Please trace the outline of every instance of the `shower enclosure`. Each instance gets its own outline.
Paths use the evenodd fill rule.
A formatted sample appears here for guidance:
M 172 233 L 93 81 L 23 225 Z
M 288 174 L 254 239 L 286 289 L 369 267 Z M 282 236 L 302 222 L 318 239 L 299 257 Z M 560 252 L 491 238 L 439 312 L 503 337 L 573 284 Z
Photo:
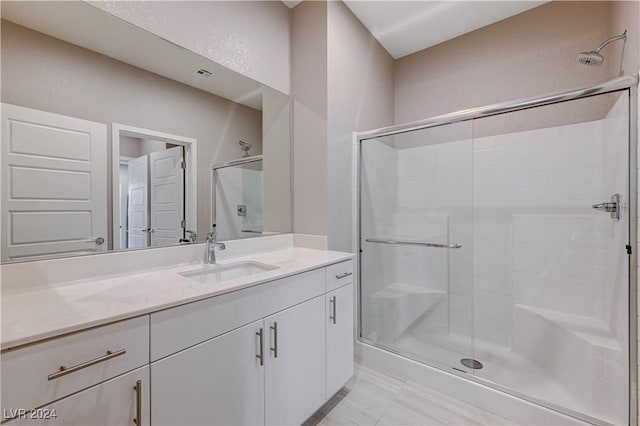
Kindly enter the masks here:
M 261 236 L 263 232 L 263 217 L 264 213 L 263 192 L 263 155 L 257 155 L 230 161 L 222 165 L 212 167 L 212 223 L 216 225 L 217 236 L 218 240 L 231 240 Z
M 414 123 L 358 134 L 359 162 L 359 339 L 365 343 L 492 387 L 590 423 L 635 424 L 637 367 L 636 323 L 636 209 L 637 77 L 625 77 L 583 90 L 454 113 Z

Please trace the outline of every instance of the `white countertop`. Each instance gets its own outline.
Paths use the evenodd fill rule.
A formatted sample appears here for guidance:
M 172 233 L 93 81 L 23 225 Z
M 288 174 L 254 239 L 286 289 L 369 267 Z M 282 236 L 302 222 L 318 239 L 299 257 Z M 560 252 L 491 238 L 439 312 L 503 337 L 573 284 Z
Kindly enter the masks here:
M 3 295 L 1 303 L 1 346 L 2 350 L 60 335 L 141 315 L 222 294 L 325 266 L 352 258 L 352 254 L 340 252 L 294 247 L 221 260 L 217 265 L 223 265 L 247 261 L 253 261 L 277 266 L 277 269 L 214 284 L 201 284 L 178 273 L 211 267 L 203 264 L 184 264 L 118 276 L 92 279 L 12 294 Z

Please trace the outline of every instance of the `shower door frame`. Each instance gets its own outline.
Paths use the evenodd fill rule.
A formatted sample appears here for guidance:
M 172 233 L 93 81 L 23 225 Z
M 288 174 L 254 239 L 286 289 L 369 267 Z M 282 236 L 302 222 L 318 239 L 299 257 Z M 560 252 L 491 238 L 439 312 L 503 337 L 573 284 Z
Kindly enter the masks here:
M 628 240 L 630 246 L 628 280 L 628 306 L 629 414 L 628 423 L 632 426 L 638 426 L 638 273 L 638 236 L 637 231 L 638 215 L 638 84 L 640 79 L 638 75 L 630 75 L 610 80 L 597 85 L 570 91 L 500 103 L 460 111 L 403 124 L 361 132 L 354 132 L 354 195 L 355 203 L 354 214 L 356 238 L 354 239 L 357 262 L 357 306 L 356 337 L 358 342 L 375 347 L 381 347 L 362 336 L 361 269 L 362 238 L 361 231 L 361 169 L 362 143 L 368 140 L 460 122 L 564 102 L 591 97 L 612 92 L 627 91 L 629 97 L 628 122 L 628 182 L 629 200 L 626 204 L 629 223 Z M 456 375 L 568 416 L 591 423 L 602 421 L 592 417 L 549 402 L 536 399 L 491 381 L 453 370 L 443 370 L 436 366 L 431 366 L 449 374 Z M 407 359 L 406 354 L 384 347 L 383 349 Z

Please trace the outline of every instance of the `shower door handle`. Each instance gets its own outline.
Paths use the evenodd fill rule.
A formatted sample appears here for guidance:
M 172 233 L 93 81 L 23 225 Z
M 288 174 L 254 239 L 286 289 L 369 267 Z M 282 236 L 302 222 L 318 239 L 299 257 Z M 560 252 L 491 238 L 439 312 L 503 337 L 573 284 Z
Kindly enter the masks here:
M 611 198 L 610 202 L 604 202 L 596 204 L 593 204 L 592 208 L 596 210 L 610 213 L 611 220 L 620 221 L 620 210 L 621 194 L 613 194 Z
M 457 249 L 462 248 L 462 245 L 458 244 L 445 244 L 425 242 L 408 241 L 385 239 L 370 238 L 365 240 L 366 242 L 386 244 L 404 245 L 419 246 L 429 247 L 434 248 Z

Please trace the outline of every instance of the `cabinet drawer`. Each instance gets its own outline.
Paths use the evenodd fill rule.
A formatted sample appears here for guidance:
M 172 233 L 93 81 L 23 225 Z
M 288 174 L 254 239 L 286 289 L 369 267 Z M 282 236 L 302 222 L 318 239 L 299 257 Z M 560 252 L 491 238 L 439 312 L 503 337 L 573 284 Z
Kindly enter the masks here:
M 137 425 L 146 426 L 150 425 L 150 397 L 149 366 L 133 371 L 90 388 L 36 410 L 24 414 L 18 413 L 16 418 L 7 424 L 11 426 L 68 426 L 89 425 L 96 426 Z M 13 413 L 4 413 L 5 416 Z
M 326 268 L 326 291 L 328 292 L 345 285 L 349 284 L 353 282 L 353 260 L 349 260 L 337 264 L 331 265 Z
M 20 408 L 27 409 L 34 408 L 104 381 L 148 363 L 149 335 L 149 316 L 144 316 L 49 340 L 2 353 L 1 365 L 2 381 L 2 411 Z M 66 371 L 60 371 L 63 365 Z
M 247 288 L 151 314 L 151 361 L 157 360 L 194 345 L 265 317 L 269 315 L 325 293 L 325 268 L 315 270 Z

